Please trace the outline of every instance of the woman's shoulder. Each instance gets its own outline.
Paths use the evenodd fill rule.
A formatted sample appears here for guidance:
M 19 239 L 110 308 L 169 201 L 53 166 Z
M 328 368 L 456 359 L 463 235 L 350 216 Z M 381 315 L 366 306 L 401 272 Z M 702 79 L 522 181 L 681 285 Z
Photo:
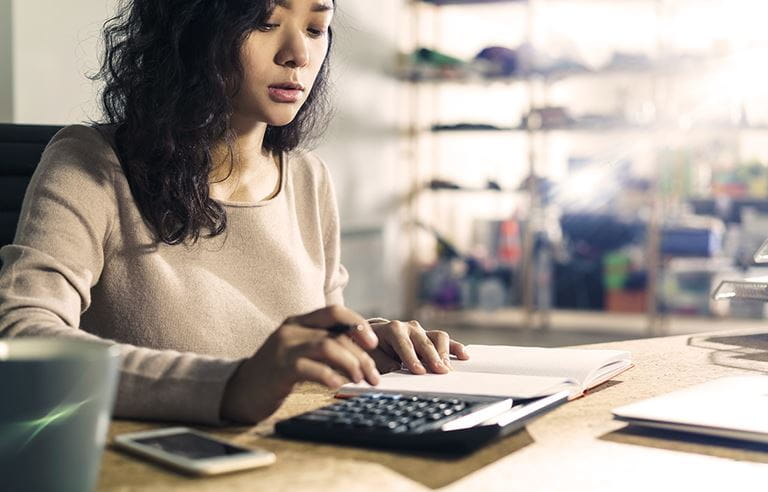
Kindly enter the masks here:
M 54 149 L 56 152 L 71 153 L 75 154 L 82 153 L 93 155 L 94 154 L 102 154 L 106 156 L 114 155 L 111 139 L 112 131 L 109 126 L 92 126 L 81 124 L 72 124 L 64 127 L 55 134 L 47 146 L 46 150 Z
M 111 128 L 106 126 L 90 126 L 82 124 L 76 124 L 67 126 L 58 131 L 47 145 L 40 162 L 41 167 L 67 168 L 71 170 L 77 169 L 103 175 L 112 175 L 114 171 L 120 167 L 111 142 Z
M 285 158 L 288 163 L 288 169 L 294 180 L 308 181 L 315 184 L 324 184 L 329 178 L 329 171 L 325 162 L 312 151 L 298 151 L 287 154 Z
M 33 177 L 33 183 L 43 185 L 50 184 L 65 192 L 73 195 L 86 194 L 93 191 L 94 187 L 114 189 L 116 176 L 121 170 L 116 156 L 104 130 L 100 128 L 78 124 L 65 127 L 55 134 L 44 150 Z
M 54 143 L 65 142 L 69 145 L 74 146 L 109 146 L 105 135 L 107 134 L 104 127 L 81 124 L 73 124 L 64 127 L 57 132 L 50 141 L 49 146 Z

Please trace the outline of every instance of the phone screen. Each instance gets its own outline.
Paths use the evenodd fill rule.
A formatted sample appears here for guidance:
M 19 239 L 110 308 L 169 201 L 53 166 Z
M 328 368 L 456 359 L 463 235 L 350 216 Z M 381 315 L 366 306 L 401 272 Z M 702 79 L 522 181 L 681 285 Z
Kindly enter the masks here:
M 233 455 L 249 453 L 249 450 L 230 445 L 225 443 L 219 442 L 191 433 L 183 433 L 161 436 L 135 439 L 135 442 L 162 450 L 166 452 L 182 456 L 191 459 L 200 459 L 211 458 L 226 455 Z

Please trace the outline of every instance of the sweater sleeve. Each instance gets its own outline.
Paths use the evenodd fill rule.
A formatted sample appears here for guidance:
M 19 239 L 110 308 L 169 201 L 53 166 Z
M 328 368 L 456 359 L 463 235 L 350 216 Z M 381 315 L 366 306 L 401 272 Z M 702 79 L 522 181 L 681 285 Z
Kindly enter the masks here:
M 343 291 L 349 280 L 349 273 L 341 262 L 340 222 L 337 202 L 333 185 L 330 174 L 325 163 L 320 160 L 322 171 L 322 178 L 319 197 L 322 222 L 326 277 L 325 282 L 325 291 L 326 305 L 344 305 Z
M 107 254 L 111 231 L 117 215 L 114 181 L 115 165 L 110 155 L 112 151 L 96 130 L 81 125 L 63 129 L 47 147 L 31 181 L 24 200 L 14 243 L 0 249 L 0 337 L 18 337 L 37 336 L 100 339 L 79 328 L 81 315 L 91 304 L 91 288 L 98 283 Z M 118 343 L 123 357 L 114 415 L 118 417 L 220 424 L 220 405 L 226 383 L 241 361 L 209 357 L 196 354 L 153 349 Z

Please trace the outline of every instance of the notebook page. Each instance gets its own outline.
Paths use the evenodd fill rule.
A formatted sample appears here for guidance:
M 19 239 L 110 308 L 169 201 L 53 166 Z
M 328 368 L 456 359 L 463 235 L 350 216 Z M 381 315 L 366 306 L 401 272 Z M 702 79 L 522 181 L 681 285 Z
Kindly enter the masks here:
M 471 359 L 466 361 L 451 360 L 454 371 L 467 372 L 478 372 L 557 377 L 574 379 L 582 385 L 591 380 L 594 375 L 600 374 L 600 368 L 625 360 L 628 367 L 631 363 L 631 355 L 628 351 L 606 350 L 525 347 L 494 345 L 470 345 L 466 347 Z
M 620 359 L 622 360 L 617 360 L 595 370 L 589 374 L 582 384 L 585 390 L 589 389 L 611 379 L 615 376 L 634 366 L 634 365 L 630 359 Z
M 442 393 L 525 398 L 530 398 L 552 394 L 566 388 L 572 388 L 576 394 L 580 392 L 579 384 L 574 381 L 561 378 L 468 372 L 452 372 L 445 374 L 435 374 L 415 375 L 407 371 L 399 371 L 383 375 L 378 385 L 374 387 L 366 383 L 344 385 L 339 391 L 337 396 L 344 396 L 357 394 L 368 391 L 412 392 L 421 393 Z

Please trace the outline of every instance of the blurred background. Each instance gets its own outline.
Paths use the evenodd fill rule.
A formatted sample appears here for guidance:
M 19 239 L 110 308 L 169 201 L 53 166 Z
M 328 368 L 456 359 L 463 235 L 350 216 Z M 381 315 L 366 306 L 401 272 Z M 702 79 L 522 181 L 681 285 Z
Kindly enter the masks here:
M 337 0 L 333 62 L 336 116 L 317 152 L 328 164 L 334 176 L 342 221 L 343 259 L 352 277 L 346 292 L 347 304 L 366 315 L 420 320 L 426 328 L 445 329 L 464 342 L 555 346 L 763 325 L 767 304 L 759 299 L 713 300 L 711 294 L 721 281 L 768 276 L 768 270 L 753 259 L 768 235 L 768 65 L 768 3 L 754 0 Z M 62 124 L 98 119 L 97 86 L 84 76 L 98 69 L 101 25 L 115 10 L 114 0 L 0 0 L 0 122 Z M 761 298 L 764 286 L 755 283 L 752 297 Z

